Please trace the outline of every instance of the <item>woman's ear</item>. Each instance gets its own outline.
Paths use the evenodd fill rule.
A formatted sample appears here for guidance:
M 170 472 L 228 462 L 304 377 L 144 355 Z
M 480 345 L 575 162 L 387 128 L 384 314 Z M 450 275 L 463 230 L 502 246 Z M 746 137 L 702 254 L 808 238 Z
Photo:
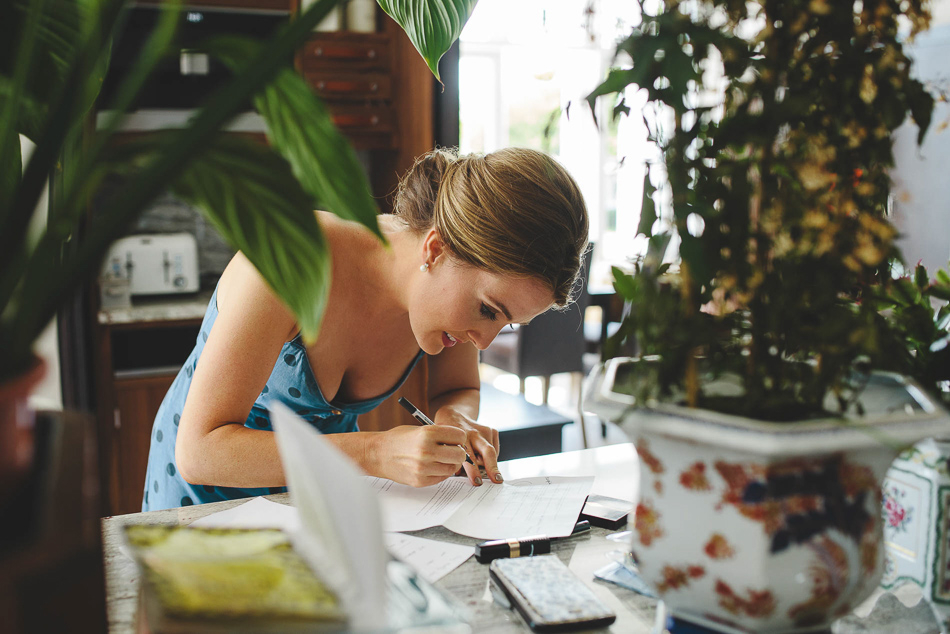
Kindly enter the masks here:
M 436 263 L 440 258 L 446 254 L 446 248 L 439 232 L 436 228 L 431 228 L 426 234 L 423 240 L 423 253 L 424 261 L 432 265 Z

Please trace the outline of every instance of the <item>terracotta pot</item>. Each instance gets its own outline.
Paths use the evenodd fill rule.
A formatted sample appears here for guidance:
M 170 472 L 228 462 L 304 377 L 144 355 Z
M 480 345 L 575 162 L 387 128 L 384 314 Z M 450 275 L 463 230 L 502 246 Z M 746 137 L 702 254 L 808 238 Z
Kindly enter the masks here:
M 605 418 L 615 419 L 637 447 L 640 465 L 639 493 L 631 545 L 641 576 L 650 583 L 675 617 L 725 632 L 777 633 L 826 631 L 831 622 L 851 612 L 876 589 L 883 573 L 882 480 L 898 449 L 926 437 L 950 433 L 950 415 L 909 380 L 894 374 L 872 374 L 860 399 L 866 415 L 787 423 L 772 423 L 668 404 L 638 407 L 616 382 L 619 367 L 622 373 L 636 360 L 612 359 L 588 380 L 588 407 Z
M 3 508 L 8 500 L 29 473 L 33 457 L 33 442 L 34 412 L 28 407 L 28 399 L 31 393 L 47 373 L 47 364 L 37 356 L 30 367 L 20 375 L 4 383 L 0 383 L 0 508 Z

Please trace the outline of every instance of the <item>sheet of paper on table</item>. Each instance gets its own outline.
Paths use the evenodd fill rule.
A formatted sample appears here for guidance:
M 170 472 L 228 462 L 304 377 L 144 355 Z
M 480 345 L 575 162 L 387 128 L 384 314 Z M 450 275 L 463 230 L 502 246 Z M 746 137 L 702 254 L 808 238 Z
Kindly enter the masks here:
M 466 477 L 453 477 L 431 487 L 418 488 L 402 485 L 386 479 L 367 476 L 368 481 L 380 498 L 384 530 L 389 531 L 413 531 L 441 525 L 459 534 L 479 539 L 495 539 L 541 535 L 560 537 L 571 534 L 593 482 L 593 476 L 569 477 L 544 476 L 507 481 L 501 485 L 486 483 L 479 487 L 472 486 Z
M 395 533 L 388 533 L 382 536 L 387 549 L 393 556 L 409 565 L 428 582 L 434 583 L 463 563 L 474 554 L 474 547 L 466 546 Z M 274 502 L 262 497 L 257 497 L 236 507 L 209 515 L 192 522 L 191 526 L 222 528 L 276 528 L 291 532 L 300 528 L 300 519 L 295 507 Z
M 289 533 L 300 529 L 300 522 L 299 515 L 295 507 L 271 501 L 262 497 L 256 497 L 240 505 L 224 511 L 217 512 L 194 521 L 190 526 L 221 528 L 274 528 L 281 529 Z

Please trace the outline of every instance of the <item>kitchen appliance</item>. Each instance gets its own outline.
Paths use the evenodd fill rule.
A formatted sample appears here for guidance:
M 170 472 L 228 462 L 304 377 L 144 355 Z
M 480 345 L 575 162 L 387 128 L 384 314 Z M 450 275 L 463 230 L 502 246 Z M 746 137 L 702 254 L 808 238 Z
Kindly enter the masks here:
M 183 232 L 170 234 L 133 235 L 117 240 L 111 247 L 103 264 L 100 283 L 107 284 L 116 280 L 128 280 L 131 295 L 179 294 L 199 291 L 199 274 L 196 239 L 191 233 Z
M 133 105 L 133 110 L 148 109 L 192 109 L 207 99 L 212 92 L 224 84 L 232 74 L 226 65 L 203 50 L 205 41 L 213 37 L 225 35 L 237 35 L 263 42 L 279 28 L 289 22 L 289 11 L 248 9 L 207 6 L 201 6 L 200 1 L 179 6 L 133 4 L 126 10 L 124 27 L 115 39 L 110 62 L 98 99 L 98 109 L 110 110 L 116 101 L 118 89 L 124 78 L 134 71 L 145 46 L 164 13 L 174 10 L 178 15 L 174 45 L 178 50 L 178 55 L 167 56 L 158 61 L 149 78 L 140 91 Z M 289 54 L 286 60 L 287 68 L 293 68 L 293 55 Z M 248 101 L 246 110 L 254 110 Z

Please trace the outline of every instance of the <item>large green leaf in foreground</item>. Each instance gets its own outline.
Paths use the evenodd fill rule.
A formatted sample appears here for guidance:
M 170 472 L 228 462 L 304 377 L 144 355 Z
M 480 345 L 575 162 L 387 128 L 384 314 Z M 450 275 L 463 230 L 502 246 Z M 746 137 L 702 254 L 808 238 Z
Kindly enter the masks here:
M 212 146 L 191 160 L 189 167 L 171 187 L 177 195 L 201 207 L 205 215 L 232 246 L 242 251 L 296 316 L 305 340 L 314 341 L 324 309 L 331 274 L 329 249 L 315 217 L 310 197 L 300 186 L 287 162 L 267 147 L 248 140 L 222 135 Z
M 267 135 L 272 145 L 290 164 L 296 177 L 318 206 L 345 219 L 361 223 L 382 239 L 377 220 L 378 209 L 372 197 L 371 187 L 357 156 L 351 145 L 334 125 L 329 111 L 320 98 L 316 96 L 300 75 L 288 68 L 281 71 L 254 99 L 255 106 L 267 123 Z M 207 50 L 234 69 L 238 69 L 256 54 L 258 48 L 254 42 L 234 36 L 214 38 L 206 43 Z
M 407 34 L 410 40 L 422 56 L 435 77 L 440 80 L 437 63 L 460 35 L 478 0 L 378 0 L 379 4 L 387 14 L 391 16 Z

